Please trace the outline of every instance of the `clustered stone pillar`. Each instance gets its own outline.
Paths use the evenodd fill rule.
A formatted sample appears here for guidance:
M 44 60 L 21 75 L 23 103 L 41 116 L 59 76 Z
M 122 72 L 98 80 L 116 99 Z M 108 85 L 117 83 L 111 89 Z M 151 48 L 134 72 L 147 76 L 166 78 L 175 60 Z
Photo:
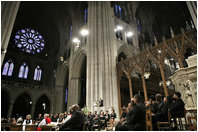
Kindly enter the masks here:
M 1 18 L 1 65 L 2 65 L 5 55 L 11 34 L 15 20 L 17 13 L 19 7 L 20 1 L 2 1 L 1 4 L 1 15 L 2 13 Z
M 193 20 L 193 22 L 197 30 L 197 1 L 186 1 L 188 7 L 192 18 Z
M 35 111 L 36 102 L 34 102 L 36 101 L 32 102 L 31 111 L 31 115 L 33 120 Z M 37 115 L 36 114 L 36 116 L 37 116 Z
M 87 91 L 86 102 L 88 109 L 89 110 L 93 111 L 94 110 L 93 103 L 97 101 L 100 97 L 103 98 L 104 102 L 104 107 L 107 109 L 113 107 L 115 108 L 116 113 L 118 113 L 118 94 L 116 78 L 116 62 L 117 50 L 114 32 L 114 19 L 113 8 L 111 8 L 110 2 L 105 1 L 99 1 L 95 2 L 93 1 L 89 1 L 88 4 L 88 28 L 89 32 L 87 44 Z
M 8 116 L 6 117 L 10 118 L 12 114 L 13 107 L 14 103 L 12 100 L 9 104 L 8 112 Z
M 56 112 L 58 113 L 62 113 L 63 112 L 64 100 L 64 86 L 56 86 L 56 102 L 54 102 L 56 105 Z

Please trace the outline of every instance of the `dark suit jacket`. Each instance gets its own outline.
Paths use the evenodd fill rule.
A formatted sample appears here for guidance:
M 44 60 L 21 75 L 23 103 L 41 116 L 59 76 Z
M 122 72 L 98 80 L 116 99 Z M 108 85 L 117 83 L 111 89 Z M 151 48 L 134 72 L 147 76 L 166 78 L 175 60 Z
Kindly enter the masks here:
M 81 131 L 83 130 L 84 120 L 84 116 L 82 112 L 80 111 L 76 111 L 72 113 L 72 117 L 66 122 L 62 125 L 60 126 L 59 130 L 62 131 Z
M 166 102 L 162 101 L 159 103 L 159 106 L 156 114 L 155 114 L 157 121 L 159 121 L 163 122 L 164 120 L 164 122 L 167 121 L 168 121 L 168 104 Z
M 146 130 L 145 127 L 146 126 L 145 122 L 146 108 L 144 104 L 142 103 L 140 103 L 136 105 L 128 112 L 127 117 L 127 127 L 129 131 L 142 131 Z
M 177 99 L 173 104 L 172 102 L 172 106 L 170 108 L 170 113 L 172 116 L 173 117 L 183 117 L 184 115 L 184 107 L 185 105 L 182 99 L 178 98 L 180 99 Z

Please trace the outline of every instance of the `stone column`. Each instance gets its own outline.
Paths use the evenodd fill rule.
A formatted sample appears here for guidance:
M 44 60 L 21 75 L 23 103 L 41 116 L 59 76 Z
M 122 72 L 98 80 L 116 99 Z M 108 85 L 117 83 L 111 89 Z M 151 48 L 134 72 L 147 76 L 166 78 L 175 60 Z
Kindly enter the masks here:
M 135 55 L 139 53 L 140 51 L 139 45 L 138 34 L 136 21 L 134 15 L 135 17 L 135 13 L 132 7 L 131 2 L 126 2 L 126 8 L 128 12 L 129 25 L 131 26 L 131 29 L 130 29 L 133 33 L 132 40 L 133 44 L 133 48 L 135 48 L 134 53 Z
M 74 104 L 78 104 L 79 103 L 80 95 L 80 84 L 81 80 L 80 82 L 80 77 L 74 77 L 70 78 L 70 86 L 71 86 L 73 87 L 69 87 L 68 99 L 68 103 L 67 108 L 73 105 Z
M 63 106 L 64 100 L 64 95 L 63 97 L 64 93 L 64 86 L 60 85 L 62 86 L 59 85 L 57 86 L 56 87 L 56 102 L 55 100 L 56 108 L 56 113 L 62 113 L 63 112 L 63 108 L 64 104 Z
M 12 100 L 9 105 L 8 112 L 8 117 L 11 117 L 13 108 L 14 102 Z
M 197 30 L 197 1 L 186 1 L 189 11 L 193 20 L 193 22 Z
M 33 103 L 32 101 L 31 112 L 32 119 L 34 119 L 34 116 L 36 103 L 35 100 Z
M 116 113 L 118 113 L 118 96 L 116 76 L 116 57 L 117 53 L 116 40 L 114 33 L 114 20 L 113 7 L 112 9 L 109 1 L 99 1 L 95 2 L 93 1 L 89 1 L 88 4 L 88 28 L 89 32 L 87 44 L 87 87 L 86 102 L 88 109 L 89 110 L 93 111 L 93 103 L 101 97 L 104 101 L 104 106 L 106 109 L 110 109 L 112 107 L 116 108 L 115 109 Z
M 20 1 L 2 1 L 1 4 L 1 65 L 2 65 L 5 55 L 11 34 L 15 20 L 17 13 L 19 7 Z

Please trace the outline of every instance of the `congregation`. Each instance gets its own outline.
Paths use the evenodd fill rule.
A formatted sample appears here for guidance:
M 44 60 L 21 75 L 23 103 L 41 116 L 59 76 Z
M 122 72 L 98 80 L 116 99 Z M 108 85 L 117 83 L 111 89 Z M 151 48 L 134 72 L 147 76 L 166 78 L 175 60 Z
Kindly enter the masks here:
M 179 92 L 175 92 L 173 97 L 169 96 L 162 98 L 162 94 L 158 94 L 149 97 L 149 101 L 143 103 L 143 99 L 140 94 L 136 94 L 131 100 L 127 108 L 122 106 L 122 113 L 119 121 L 116 121 L 117 116 L 114 109 L 112 109 L 110 114 L 107 110 L 105 112 L 101 110 L 100 112 L 95 111 L 92 115 L 92 112 L 85 113 L 84 111 L 80 109 L 78 105 L 76 104 L 70 107 L 69 108 L 68 112 L 62 113 L 58 113 L 54 115 L 52 114 L 39 114 L 37 118 L 31 120 L 31 115 L 27 115 L 25 119 L 22 117 L 18 117 L 10 119 L 10 118 L 6 119 L 2 118 L 1 121 L 2 123 L 19 124 L 23 125 L 22 130 L 25 131 L 25 126 L 28 125 L 33 125 L 33 124 L 37 126 L 37 131 L 42 131 L 42 126 L 46 125 L 50 125 L 55 126 L 53 130 L 67 131 L 71 130 L 82 131 L 94 131 L 96 128 L 98 131 L 103 130 L 107 130 L 109 124 L 114 127 L 116 131 L 129 131 L 146 130 L 146 110 L 151 110 L 152 112 L 153 130 L 157 130 L 157 122 L 165 122 L 169 120 L 168 113 L 170 113 L 172 118 L 171 122 L 175 123 L 173 130 L 177 130 L 177 124 L 175 118 L 180 117 L 185 117 L 185 105 L 181 98 L 181 94 Z M 1 128 L 6 129 L 7 128 Z

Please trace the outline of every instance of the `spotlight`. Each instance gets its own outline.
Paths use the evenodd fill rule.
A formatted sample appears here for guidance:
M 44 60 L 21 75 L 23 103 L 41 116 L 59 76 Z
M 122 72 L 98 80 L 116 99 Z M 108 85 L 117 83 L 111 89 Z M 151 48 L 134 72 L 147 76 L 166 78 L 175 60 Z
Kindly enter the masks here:
M 77 38 L 74 38 L 73 41 L 73 43 L 77 43 L 81 41 Z
M 82 32 L 80 32 L 82 36 L 87 36 L 89 34 L 88 30 L 84 29 L 82 30 L 80 31 Z
M 158 50 L 159 55 L 161 52 L 161 50 Z
M 117 25 L 117 30 L 122 30 L 123 28 L 124 27 L 118 26 Z
M 127 37 L 132 37 L 133 35 L 133 33 L 131 32 L 127 32 Z

